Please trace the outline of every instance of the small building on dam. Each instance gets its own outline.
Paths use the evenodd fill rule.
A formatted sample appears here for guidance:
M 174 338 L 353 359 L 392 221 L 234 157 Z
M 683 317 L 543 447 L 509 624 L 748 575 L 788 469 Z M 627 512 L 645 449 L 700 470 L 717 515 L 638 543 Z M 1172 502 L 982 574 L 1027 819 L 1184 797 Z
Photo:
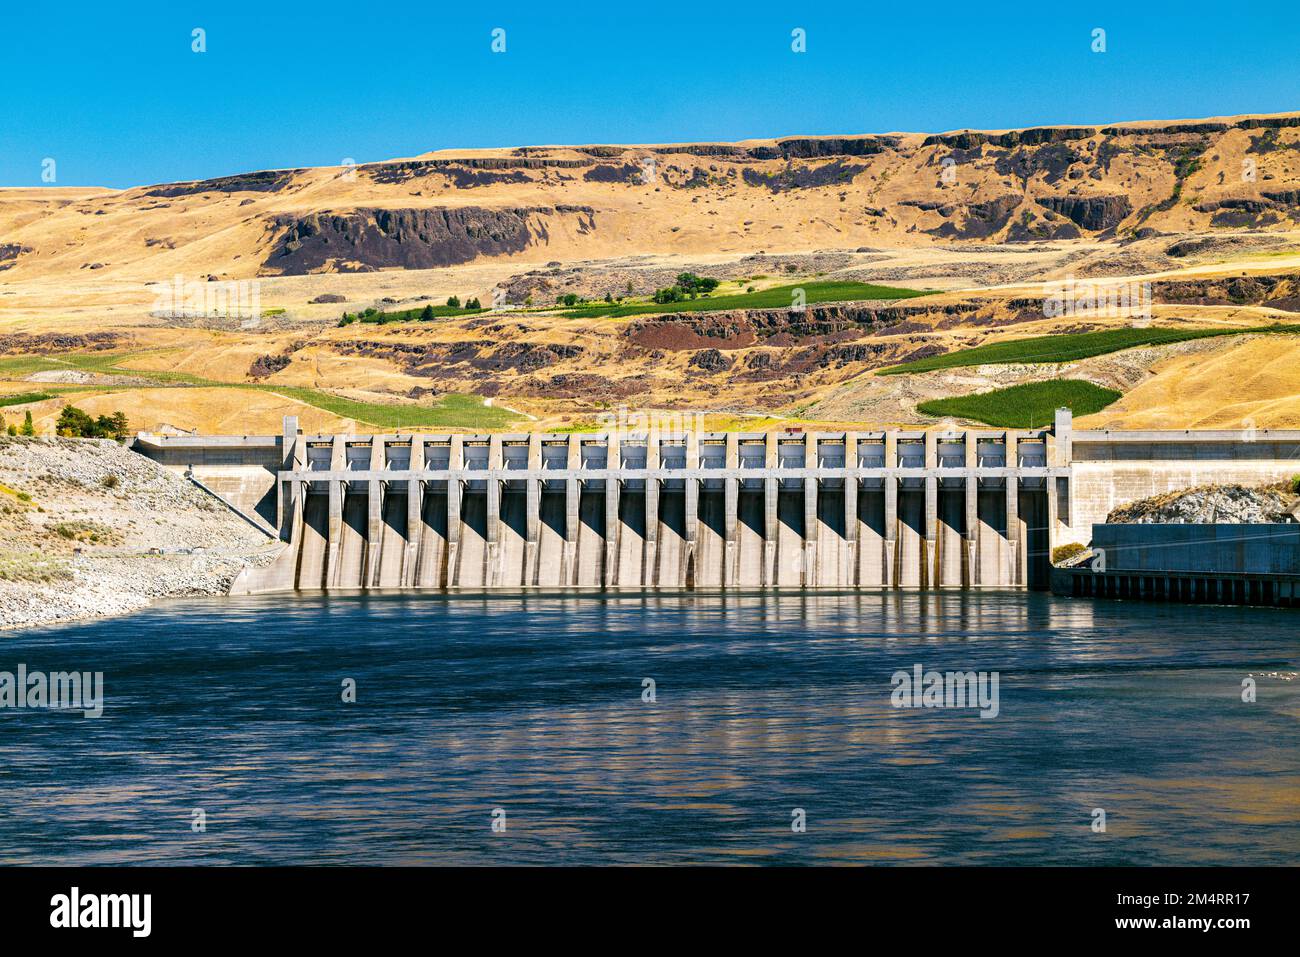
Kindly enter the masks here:
M 299 589 L 421 588 L 466 590 L 536 588 L 670 589 L 1048 587 L 1052 546 L 1088 540 L 1114 507 L 1158 493 L 1209 483 L 1280 481 L 1300 470 L 1300 431 L 1075 431 L 1069 410 L 1059 410 L 1051 428 L 1035 430 L 897 430 L 853 432 L 309 435 L 289 417 L 280 436 L 138 436 L 136 450 L 198 481 L 287 545 L 271 567 L 247 570 L 234 589 L 246 593 Z

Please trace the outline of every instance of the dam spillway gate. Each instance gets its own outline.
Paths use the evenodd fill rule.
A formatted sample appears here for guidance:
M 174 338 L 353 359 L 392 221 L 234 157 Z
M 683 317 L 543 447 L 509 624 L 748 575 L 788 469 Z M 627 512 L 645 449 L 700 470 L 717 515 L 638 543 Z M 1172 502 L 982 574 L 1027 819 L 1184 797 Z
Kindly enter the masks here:
M 1047 587 L 1052 528 L 1068 496 L 1069 460 L 1051 430 L 934 432 L 440 435 L 301 435 L 294 426 L 277 479 L 277 511 L 286 553 L 244 584 L 249 591 L 394 588 L 482 590 L 531 588 L 708 589 L 899 587 Z

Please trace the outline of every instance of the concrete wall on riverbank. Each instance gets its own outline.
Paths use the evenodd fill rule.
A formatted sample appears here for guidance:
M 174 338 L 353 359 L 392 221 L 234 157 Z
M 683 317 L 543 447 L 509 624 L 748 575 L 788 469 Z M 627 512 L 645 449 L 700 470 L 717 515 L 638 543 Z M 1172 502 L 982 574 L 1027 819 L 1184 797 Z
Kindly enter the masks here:
M 279 527 L 276 473 L 283 467 L 284 436 L 232 436 L 162 435 L 139 433 L 132 448 L 173 472 L 180 474 L 190 473 L 206 487 L 246 515 L 254 516 L 271 528 Z
M 1094 525 L 1103 525 L 1111 510 L 1131 502 L 1172 491 L 1213 484 L 1238 484 L 1256 486 L 1287 480 L 1300 472 L 1300 431 L 1262 430 L 1223 431 L 1199 430 L 1153 431 L 1073 431 L 1070 441 L 1070 495 L 1061 513 L 1066 517 L 1054 534 L 1054 544 L 1089 542 Z
M 1094 557 L 1084 565 L 1051 569 L 1051 588 L 1056 594 L 1076 597 L 1288 607 L 1300 607 L 1300 524 L 1099 524 L 1092 531 Z
M 1110 572 L 1148 571 L 1155 572 L 1238 573 L 1245 571 L 1261 575 L 1300 575 L 1300 524 L 1101 524 L 1094 526 L 1091 538 L 1094 550 L 1105 551 L 1105 571 Z

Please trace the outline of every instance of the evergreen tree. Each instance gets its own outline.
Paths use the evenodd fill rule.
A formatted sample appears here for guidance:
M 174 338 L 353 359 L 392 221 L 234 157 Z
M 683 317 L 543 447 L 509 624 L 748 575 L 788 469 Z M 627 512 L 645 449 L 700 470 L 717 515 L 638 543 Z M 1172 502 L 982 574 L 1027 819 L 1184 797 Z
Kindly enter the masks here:
M 125 441 L 129 433 L 129 426 L 128 419 L 122 411 L 118 410 L 113 413 L 109 420 L 108 425 L 111 436 L 119 441 Z
M 96 428 L 95 422 L 87 413 L 75 406 L 67 405 L 61 411 L 56 424 L 56 431 L 58 435 L 72 437 L 83 437 L 92 434 Z
M 56 425 L 57 434 L 69 437 L 112 438 L 122 442 L 129 436 L 129 423 L 124 413 L 119 410 L 110 415 L 100 415 L 96 419 L 77 407 L 69 405 L 62 409 Z

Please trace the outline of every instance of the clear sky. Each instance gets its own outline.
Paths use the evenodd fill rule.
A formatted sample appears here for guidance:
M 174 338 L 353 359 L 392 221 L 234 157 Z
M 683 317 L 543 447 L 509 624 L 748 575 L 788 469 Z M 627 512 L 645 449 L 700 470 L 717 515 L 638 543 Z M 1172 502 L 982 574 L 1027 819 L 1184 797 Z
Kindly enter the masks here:
M 993 5 L 985 0 L 833 3 L 709 2 L 417 2 L 129 2 L 123 4 L 10 0 L 0 18 L 0 185 L 41 186 L 42 161 L 55 158 L 56 185 L 124 186 L 206 177 L 264 168 L 366 162 L 443 148 L 563 143 L 729 140 L 780 135 L 918 131 L 1173 118 L 1300 109 L 1300 19 L 1295 2 L 1106 2 Z M 192 29 L 206 30 L 206 53 L 192 53 Z M 793 29 L 806 30 L 806 53 L 791 52 Z M 505 53 L 491 52 L 493 28 L 505 29 Z M 1094 28 L 1105 29 L 1106 52 L 1092 53 Z

